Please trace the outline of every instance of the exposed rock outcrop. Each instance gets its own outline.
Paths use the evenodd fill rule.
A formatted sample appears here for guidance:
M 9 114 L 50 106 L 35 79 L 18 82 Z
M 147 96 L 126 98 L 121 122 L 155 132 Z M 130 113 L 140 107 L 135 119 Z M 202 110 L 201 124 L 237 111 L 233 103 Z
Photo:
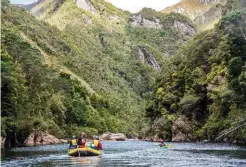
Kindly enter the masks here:
M 143 27 L 150 28 L 161 29 L 163 27 L 160 22 L 160 19 L 156 18 L 152 18 L 151 20 L 147 19 L 146 19 L 140 14 L 134 14 L 136 15 L 132 15 L 129 19 L 129 22 L 132 27 Z
M 194 126 L 193 128 L 193 123 L 189 121 L 187 117 L 183 116 L 180 116 L 177 120 L 173 122 L 172 129 L 172 141 L 194 141 L 195 139 L 195 137 L 193 133 Z
M 6 137 L 2 137 L 1 135 L 1 147 L 4 147 L 6 139 Z
M 26 146 L 44 145 L 53 144 L 57 144 L 61 142 L 59 139 L 54 136 L 49 134 L 46 132 L 34 132 L 32 133 L 31 133 L 25 141 L 24 144 Z
M 194 36 L 196 33 L 196 32 L 195 28 L 192 27 L 186 23 L 181 22 L 177 21 L 174 21 L 173 25 L 176 30 L 180 32 L 184 35 Z
M 151 137 L 151 141 L 158 141 L 160 137 L 161 138 L 165 140 L 171 140 L 171 121 L 168 120 L 163 116 L 159 118 L 154 121 L 154 123 L 151 128 L 152 130 L 151 135 L 154 137 Z
M 161 67 L 157 61 L 156 60 L 154 56 L 144 47 L 138 47 L 135 53 L 136 57 L 143 63 L 145 63 L 145 62 L 155 69 L 155 70 L 159 72 L 161 71 Z
M 199 16 L 194 20 L 195 24 L 207 24 L 212 21 L 219 20 L 222 16 L 222 7 L 220 6 L 218 7 L 210 8 L 208 11 L 203 14 L 204 15 Z
M 83 22 L 86 24 L 92 24 L 93 22 L 91 18 L 84 14 L 83 17 Z
M 68 143 L 68 140 L 64 139 L 60 139 L 60 143 Z
M 240 6 L 242 7 L 246 7 L 246 1 L 244 0 L 240 0 Z
M 48 7 L 49 9 L 49 10 L 53 12 L 57 10 L 65 1 L 66 0 L 37 0 L 39 1 L 35 1 L 29 4 L 24 5 L 20 4 L 19 4 L 16 6 L 22 7 L 26 10 L 31 12 L 34 16 L 38 17 L 45 13 L 45 10 L 46 12 Z
M 219 4 L 219 3 L 225 3 L 227 0 L 198 0 L 199 2 L 203 4 Z M 192 0 L 189 0 L 192 1 Z M 194 0 L 193 1 L 194 1 Z
M 87 10 L 93 13 L 96 13 L 96 10 L 92 4 L 90 0 L 74 0 L 76 4 L 79 8 L 83 8 L 81 9 Z
M 172 12 L 179 13 L 188 17 L 197 25 L 199 30 L 201 31 L 206 30 L 212 28 L 215 23 L 217 23 L 222 16 L 222 6 L 225 5 L 225 4 L 227 0 L 183 0 L 178 3 L 174 5 L 163 10 L 164 13 L 170 13 Z
M 125 135 L 121 133 L 112 133 L 108 132 L 103 134 L 99 137 L 103 140 L 110 140 L 121 141 L 125 141 L 127 139 Z

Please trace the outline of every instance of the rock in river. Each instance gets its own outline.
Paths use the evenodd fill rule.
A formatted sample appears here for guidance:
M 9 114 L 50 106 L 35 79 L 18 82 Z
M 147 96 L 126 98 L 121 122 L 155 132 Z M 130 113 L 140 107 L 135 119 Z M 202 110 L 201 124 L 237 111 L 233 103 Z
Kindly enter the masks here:
M 60 143 L 60 140 L 54 136 L 49 134 L 46 132 L 42 132 L 38 131 L 40 132 L 35 132 L 31 133 L 25 141 L 24 144 L 26 146 L 44 145 L 51 144 L 56 144 Z
M 101 137 L 102 140 L 112 140 L 121 141 L 125 141 L 127 139 L 125 135 L 121 133 L 114 133 L 116 134 L 108 132 L 101 135 Z

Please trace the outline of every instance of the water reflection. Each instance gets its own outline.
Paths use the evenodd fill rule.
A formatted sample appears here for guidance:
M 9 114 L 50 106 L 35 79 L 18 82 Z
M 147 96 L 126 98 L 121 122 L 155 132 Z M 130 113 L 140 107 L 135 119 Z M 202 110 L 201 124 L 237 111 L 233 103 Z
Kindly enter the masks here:
M 145 167 L 155 166 L 168 167 L 172 166 L 205 167 L 220 167 L 218 166 L 242 167 L 246 167 L 246 148 L 239 146 L 223 144 L 182 143 L 174 143 L 174 147 L 171 149 L 160 148 L 156 143 L 134 141 L 118 142 L 109 141 L 107 142 L 103 142 L 104 152 L 101 156 L 91 157 L 71 157 L 67 155 L 68 145 L 55 145 L 49 146 L 27 147 L 17 148 L 4 151 L 1 158 L 2 162 L 2 166 L 10 167 L 15 166 L 35 166 L 46 167 L 68 166 L 75 167 L 79 166 L 94 167 L 98 166 L 101 167 L 113 167 L 118 166 L 122 167 L 131 166 L 140 166 Z
M 75 165 L 90 166 L 99 166 L 101 161 L 101 157 L 97 156 L 98 157 L 70 157 L 70 160 L 71 164 L 75 166 Z

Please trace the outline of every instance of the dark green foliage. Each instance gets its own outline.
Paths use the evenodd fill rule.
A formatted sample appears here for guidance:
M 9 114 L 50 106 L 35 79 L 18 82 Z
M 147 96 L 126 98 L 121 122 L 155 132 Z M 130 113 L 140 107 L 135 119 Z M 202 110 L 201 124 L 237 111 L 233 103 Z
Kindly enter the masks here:
M 164 14 L 160 12 L 158 12 L 150 8 L 144 8 L 139 12 L 137 13 L 140 14 L 146 19 L 151 20 L 154 18 L 159 18 L 161 20 L 161 24 L 166 28 L 171 28 L 174 21 L 178 21 L 187 23 L 192 27 L 194 27 L 194 25 L 193 25 L 191 20 L 187 17 L 183 15 L 177 13 L 165 14 Z
M 31 132 L 36 129 L 50 132 L 58 137 L 67 137 L 73 133 L 67 128 L 71 125 L 81 127 L 87 126 L 96 128 L 94 133 L 101 133 L 109 130 L 114 132 L 118 131 L 123 127 L 118 126 L 120 120 L 109 113 L 110 108 L 108 100 L 102 96 L 91 94 L 83 87 L 77 79 L 72 78 L 71 74 L 61 71 L 60 73 L 56 68 L 45 64 L 45 56 L 60 56 L 73 54 L 77 51 L 72 51 L 72 47 L 63 40 L 57 29 L 49 26 L 45 23 L 36 20 L 33 16 L 29 15 L 21 8 L 11 6 L 7 1 L 2 1 L 2 38 L 1 42 L 2 48 L 1 53 L 2 57 L 1 62 L 1 77 L 2 83 L 1 87 L 2 97 L 1 95 L 2 108 L 1 112 L 2 118 L 2 127 L 1 131 L 3 136 L 7 136 L 6 146 L 11 146 L 22 143 Z M 35 41 L 39 47 L 31 44 L 30 40 Z M 109 121 L 113 121 L 116 125 L 110 125 Z M 26 33 L 30 39 L 25 39 Z
M 23 9 L 12 5 L 8 1 L 2 0 L 2 9 L 2 54 L 6 55 L 2 60 L 2 131 L 3 135 L 9 137 L 9 146 L 18 141 L 20 145 L 32 131 L 37 130 L 47 131 L 58 137 L 69 137 L 74 134 L 79 135 L 83 129 L 91 135 L 95 133 L 99 134 L 107 131 L 114 132 L 124 132 L 128 137 L 143 136 L 147 128 L 144 116 L 145 98 L 149 97 L 150 91 L 158 72 L 145 62 L 141 62 L 136 56 L 134 50 L 143 47 L 149 51 L 161 65 L 165 64 L 167 58 L 163 56 L 163 52 L 168 56 L 176 53 L 177 49 L 189 39 L 172 28 L 174 20 L 189 22 L 186 18 L 176 14 L 168 15 L 160 15 L 164 28 L 160 30 L 128 27 L 126 21 L 130 14 L 118 9 L 105 1 L 97 0 L 91 1 L 100 16 L 90 14 L 89 12 L 78 8 L 72 0 L 62 0 L 54 1 L 45 12 L 45 19 L 58 27 L 52 26 L 46 22 L 38 20 Z M 69 15 L 69 19 L 49 21 L 57 13 L 63 14 L 65 8 Z M 84 24 L 83 19 L 86 14 L 93 24 Z M 116 21 L 108 21 L 109 17 L 116 15 Z M 178 100 L 177 105 L 167 104 L 174 111 L 178 104 Z M 171 100 L 177 100 L 176 93 L 174 97 L 170 96 Z M 155 12 L 153 18 L 161 13 Z M 68 22 L 74 18 L 77 22 Z M 77 19 L 82 19 L 79 23 Z
M 239 9 L 243 9 L 246 8 L 246 4 L 245 0 L 227 0 L 226 4 L 223 6 L 223 15 L 225 15 L 232 11 Z
M 178 54 L 173 57 L 168 65 L 163 71 L 157 82 L 153 95 L 152 100 L 149 104 L 146 110 L 147 116 L 151 118 L 153 125 L 160 116 L 167 115 L 173 116 L 184 115 L 193 121 L 195 126 L 194 132 L 199 139 L 205 139 L 214 140 L 222 132 L 236 126 L 235 122 L 239 123 L 239 119 L 246 118 L 245 93 L 246 88 L 245 83 L 246 43 L 245 32 L 246 34 L 245 23 L 246 15 L 245 10 L 241 11 L 234 11 L 223 18 L 214 30 L 204 32 L 198 35 L 184 47 L 179 50 Z M 242 127 L 235 133 L 228 134 L 229 140 L 245 140 L 246 137 Z M 171 127 L 169 124 L 167 126 Z

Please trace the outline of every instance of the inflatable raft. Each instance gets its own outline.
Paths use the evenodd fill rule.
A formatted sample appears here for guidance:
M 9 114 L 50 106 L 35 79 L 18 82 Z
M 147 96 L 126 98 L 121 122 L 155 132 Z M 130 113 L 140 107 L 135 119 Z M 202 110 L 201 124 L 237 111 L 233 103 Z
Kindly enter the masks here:
M 87 147 L 83 148 L 79 148 L 68 150 L 68 155 L 71 156 L 76 156 L 74 157 L 83 156 L 97 156 L 101 154 L 101 151 L 99 150 L 97 150 Z

